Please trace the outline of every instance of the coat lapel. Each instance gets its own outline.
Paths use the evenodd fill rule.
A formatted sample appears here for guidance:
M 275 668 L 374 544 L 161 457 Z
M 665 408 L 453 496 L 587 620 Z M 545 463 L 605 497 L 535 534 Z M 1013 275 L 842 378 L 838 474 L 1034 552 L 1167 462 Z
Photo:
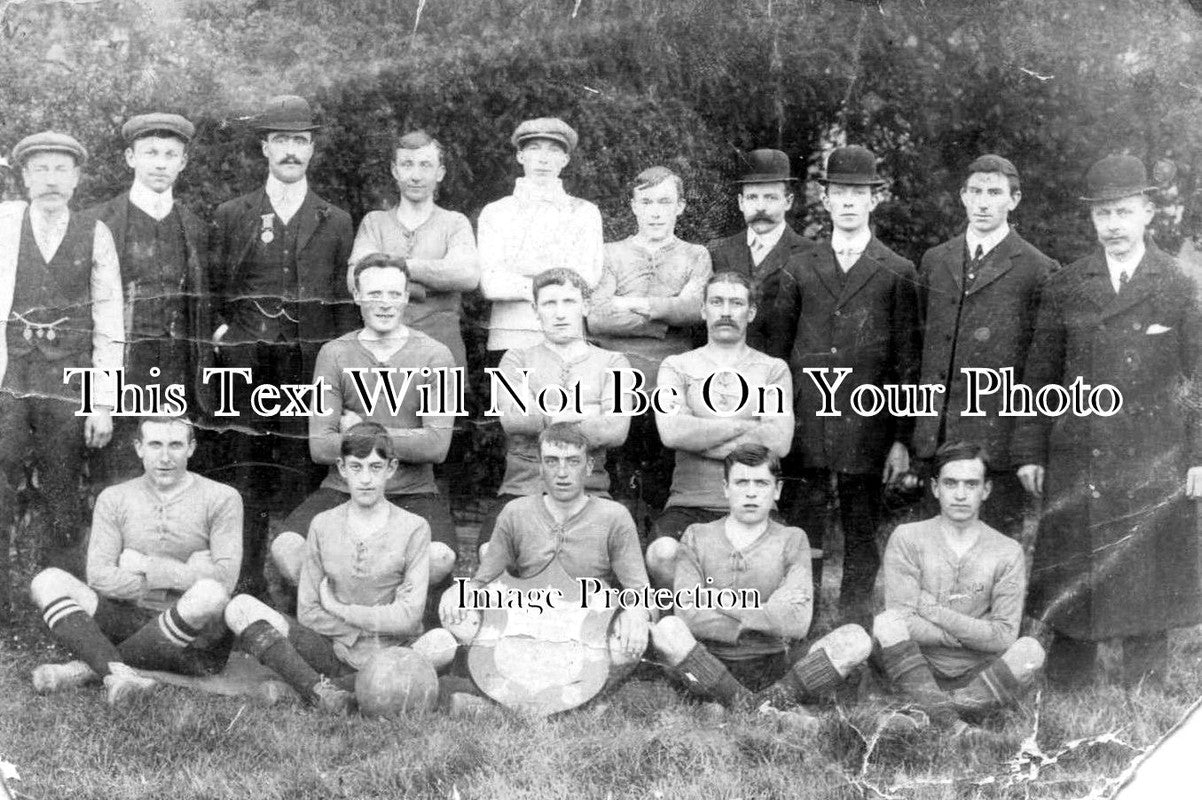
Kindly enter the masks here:
M 1081 284 L 1078 288 L 1080 295 L 1092 303 L 1103 314 L 1109 313 L 1109 307 L 1115 302 L 1116 298 L 1110 279 L 1104 256 L 1100 250 L 1089 256 L 1084 266 Z
M 242 211 L 237 217 L 239 221 L 237 230 L 235 256 L 233 260 L 230 275 L 231 282 L 236 278 L 241 266 L 245 261 L 250 253 L 259 234 L 261 217 L 260 210 L 265 204 L 269 205 L 264 187 L 244 196 Z
M 1132 274 L 1128 283 L 1121 292 L 1113 296 L 1110 302 L 1103 311 L 1103 318 L 1120 314 L 1141 303 L 1154 294 L 1159 282 L 1162 265 L 1161 253 L 1150 242 L 1143 258 Z M 1106 278 L 1109 283 L 1109 272 L 1106 268 Z M 1110 287 L 1113 295 L 1112 284 Z
M 839 296 L 838 304 L 841 308 L 870 281 L 881 267 L 881 263 L 878 259 L 880 245 L 874 236 L 858 260 L 846 274 L 843 289 Z
M 829 240 L 822 240 L 816 247 L 811 258 L 811 263 L 820 281 L 832 298 L 839 299 L 842 289 L 842 280 L 839 274 L 840 269 Z
M 1019 255 L 1018 240 L 1017 234 L 1013 230 L 991 251 L 985 257 L 966 293 L 971 295 L 976 293 L 1008 272 L 1013 266 L 1013 258 Z
M 938 252 L 938 268 L 945 270 L 958 290 L 963 290 L 963 260 L 967 247 L 965 234 L 961 233 L 943 246 Z
M 303 251 L 328 213 L 325 202 L 310 190 L 306 194 L 305 198 L 297 213 L 298 228 L 297 233 L 297 253 Z

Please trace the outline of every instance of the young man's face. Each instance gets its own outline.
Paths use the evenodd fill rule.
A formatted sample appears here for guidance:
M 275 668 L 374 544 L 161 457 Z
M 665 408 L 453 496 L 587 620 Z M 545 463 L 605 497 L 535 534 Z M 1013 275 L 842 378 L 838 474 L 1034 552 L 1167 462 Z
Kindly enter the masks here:
M 1143 240 L 1146 229 L 1154 217 L 1154 205 L 1145 195 L 1135 195 L 1117 200 L 1093 204 L 1090 210 L 1093 223 L 1099 240 L 1108 255 L 1121 260 L 1131 254 Z
M 743 184 L 738 199 L 738 206 L 744 217 L 746 224 L 757 233 L 765 233 L 774 229 L 783 222 L 787 211 L 793 206 L 793 196 L 786 182 Z
M 60 152 L 44 151 L 32 154 L 25 161 L 22 173 L 30 203 L 46 210 L 55 210 L 65 208 L 73 195 L 82 174 L 74 156 Z
M 397 268 L 370 267 L 359 273 L 354 298 L 359 305 L 365 327 L 383 337 L 393 333 L 401 326 L 408 297 L 406 276 Z
M 831 184 L 827 187 L 822 199 L 823 206 L 830 214 L 834 228 L 847 233 L 855 233 L 867 227 L 870 215 L 878 203 L 878 197 L 870 186 Z
M 179 485 L 187 475 L 187 464 L 196 447 L 191 435 L 191 428 L 186 422 L 160 422 L 154 421 L 141 423 L 138 437 L 134 443 L 135 450 L 143 465 L 144 471 L 155 487 L 161 491 L 169 490 Z
M 391 169 L 391 173 L 397 183 L 401 195 L 407 200 L 417 203 L 424 202 L 432 198 L 436 188 L 445 176 L 445 168 L 442 163 L 438 150 L 433 143 L 420 148 L 412 149 L 397 149 Z
M 972 173 L 959 194 L 967 214 L 969 227 L 978 235 L 985 236 L 997 230 L 1007 222 L 1009 213 L 1017 207 L 1022 194 L 1017 191 L 1011 193 L 1009 179 L 1001 173 L 992 172 L 988 173 Z
M 958 523 L 967 523 L 977 519 L 982 505 L 990 494 L 991 484 L 987 479 L 985 465 L 979 458 L 951 461 L 942 467 L 938 476 L 932 479 L 932 492 L 940 504 L 941 514 L 947 520 Z
M 525 141 L 515 157 L 522 166 L 526 178 L 540 181 L 557 179 L 563 169 L 569 163 L 569 156 L 562 144 L 557 141 L 549 139 L 534 138 Z
M 637 222 L 639 235 L 644 239 L 651 242 L 665 241 L 673 236 L 678 216 L 684 211 L 685 203 L 679 196 L 675 180 L 667 179 L 653 186 L 634 189 L 631 207 Z
M 157 193 L 165 192 L 172 187 L 187 163 L 186 146 L 180 139 L 173 137 L 148 136 L 137 139 L 125 152 L 125 158 L 128 166 L 134 170 L 134 180 L 146 188 Z
M 398 461 L 385 459 L 374 450 L 365 458 L 350 456 L 341 457 L 336 461 L 340 475 L 346 480 L 353 502 L 362 507 L 372 507 L 383 500 L 387 482 L 396 471 Z
M 314 144 L 311 132 L 276 131 L 268 133 L 262 144 L 262 151 L 268 162 L 270 174 L 283 183 L 294 183 L 304 178 L 309 164 L 314 152 Z
M 583 325 L 588 306 L 579 288 L 573 285 L 550 284 L 539 289 L 534 305 L 542 330 L 547 340 L 554 344 L 563 344 L 583 338 Z
M 584 494 L 586 479 L 592 468 L 592 463 L 584 449 L 575 445 L 546 442 L 540 445 L 540 472 L 547 492 L 557 501 L 564 503 L 572 502 Z
M 719 282 L 712 284 L 707 288 L 703 302 L 702 317 L 706 324 L 709 342 L 736 343 L 744 340 L 748 326 L 755 316 L 756 311 L 755 306 L 751 304 L 747 287 L 740 284 Z
M 739 463 L 735 463 L 723 485 L 724 494 L 728 502 L 729 514 L 742 524 L 753 525 L 761 523 L 767 520 L 775 502 L 781 497 L 781 483 L 772 473 L 767 464 L 762 464 L 754 467 Z

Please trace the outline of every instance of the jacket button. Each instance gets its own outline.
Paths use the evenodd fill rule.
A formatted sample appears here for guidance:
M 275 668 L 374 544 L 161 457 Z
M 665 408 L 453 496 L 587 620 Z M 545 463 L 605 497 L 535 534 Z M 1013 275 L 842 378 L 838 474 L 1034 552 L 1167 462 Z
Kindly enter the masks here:
M 1095 458 L 1101 457 L 1102 453 L 1100 449 L 1095 448 L 1091 452 L 1092 456 Z
M 834 312 L 834 316 L 837 317 L 841 317 L 841 311 L 839 310 L 835 310 Z
M 837 347 L 832 347 L 831 346 L 830 351 L 832 354 L 836 354 L 837 352 Z
M 1100 499 L 1101 495 L 1096 489 L 1091 492 L 1092 499 Z

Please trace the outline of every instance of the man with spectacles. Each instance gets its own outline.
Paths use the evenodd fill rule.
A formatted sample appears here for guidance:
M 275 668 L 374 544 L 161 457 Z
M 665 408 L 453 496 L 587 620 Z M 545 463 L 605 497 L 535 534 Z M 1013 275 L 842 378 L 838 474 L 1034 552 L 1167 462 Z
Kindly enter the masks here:
M 40 486 L 50 516 L 50 529 L 43 532 L 42 563 L 82 573 L 81 557 L 71 549 L 80 540 L 84 509 L 78 487 L 86 448 L 103 448 L 111 440 L 115 382 L 98 381 L 96 403 L 86 416 L 76 416 L 81 406 L 80 384 L 64 385 L 64 370 L 71 368 L 121 369 L 123 360 L 122 290 L 118 258 L 109 228 L 89 215 L 72 213 L 68 205 L 80 180 L 87 150 L 70 135 L 46 131 L 22 139 L 12 150 L 13 162 L 20 167 L 30 202 L 0 204 L 0 318 L 5 328 L 0 340 L 0 528 L 7 530 L 12 523 L 17 490 L 25 478 L 25 460 L 34 453 Z M 0 612 L 7 608 L 8 597 L 0 597 Z
M 456 380 L 449 348 L 403 323 L 409 284 L 405 260 L 377 253 L 362 257 L 354 271 L 355 300 L 359 304 L 364 326 L 325 344 L 318 354 L 313 380 L 324 382 L 325 413 L 309 417 L 309 452 L 316 463 L 329 466 L 329 472 L 319 489 L 292 511 L 283 523 L 283 531 L 271 544 L 272 559 L 289 585 L 298 583 L 306 552 L 305 536 L 316 515 L 345 503 L 352 493 L 345 470 L 355 470 L 355 462 L 339 465 L 343 435 L 364 420 L 381 424 L 391 438 L 397 462 L 383 489 L 389 502 L 429 522 L 432 541 L 429 548 L 429 583 L 437 587 L 449 577 L 456 561 L 455 531 L 446 495 L 440 494 L 433 476 L 433 464 L 443 461 L 449 446 L 453 419 L 449 413 L 419 415 L 422 387 L 429 386 L 436 396 L 439 382 Z M 398 400 L 395 410 L 389 405 L 385 380 Z M 407 377 L 401 371 L 410 371 L 412 379 L 402 396 Z M 375 398 L 374 408 L 368 408 L 363 400 Z

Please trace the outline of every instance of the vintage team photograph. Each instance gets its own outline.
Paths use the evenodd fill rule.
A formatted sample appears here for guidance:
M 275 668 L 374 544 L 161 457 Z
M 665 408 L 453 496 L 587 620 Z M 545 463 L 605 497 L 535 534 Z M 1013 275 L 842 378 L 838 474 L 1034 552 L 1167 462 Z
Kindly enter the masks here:
M 0 800 L 256 798 L 797 798 L 801 800 L 1139 800 L 1196 796 L 1202 718 L 1202 2 L 1160 0 L 0 0 Z

